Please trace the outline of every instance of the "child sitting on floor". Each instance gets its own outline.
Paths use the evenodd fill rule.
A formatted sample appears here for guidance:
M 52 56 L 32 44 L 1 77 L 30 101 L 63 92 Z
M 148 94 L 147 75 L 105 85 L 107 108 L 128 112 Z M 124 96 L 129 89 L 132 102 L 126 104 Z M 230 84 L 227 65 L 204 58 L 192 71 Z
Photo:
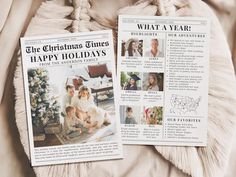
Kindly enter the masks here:
M 80 133 L 82 133 L 82 132 L 81 128 L 75 126 L 78 124 L 80 124 L 79 119 L 76 118 L 75 113 L 75 108 L 71 106 L 67 106 L 65 110 L 66 112 L 66 117 L 64 123 L 64 129 L 67 134 L 69 134 L 73 132 L 77 132 L 76 131 Z
M 80 119 L 75 116 L 75 108 L 72 106 L 67 106 L 66 109 L 66 116 L 64 126 L 65 131 L 67 135 L 71 138 L 77 136 L 78 136 L 82 133 L 91 133 L 93 130 L 89 124 Z

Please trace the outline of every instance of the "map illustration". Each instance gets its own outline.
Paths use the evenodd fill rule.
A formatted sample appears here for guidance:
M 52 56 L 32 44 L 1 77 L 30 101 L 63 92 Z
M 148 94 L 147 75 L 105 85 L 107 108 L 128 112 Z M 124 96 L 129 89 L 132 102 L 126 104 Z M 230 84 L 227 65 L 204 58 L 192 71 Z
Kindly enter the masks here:
M 196 99 L 193 98 L 188 96 L 184 96 L 180 95 L 172 94 L 170 101 L 171 105 L 171 109 L 170 112 L 173 113 L 181 114 L 182 115 L 187 113 L 194 112 L 196 115 L 197 113 L 197 108 L 199 107 L 199 103 L 201 99 L 200 97 Z

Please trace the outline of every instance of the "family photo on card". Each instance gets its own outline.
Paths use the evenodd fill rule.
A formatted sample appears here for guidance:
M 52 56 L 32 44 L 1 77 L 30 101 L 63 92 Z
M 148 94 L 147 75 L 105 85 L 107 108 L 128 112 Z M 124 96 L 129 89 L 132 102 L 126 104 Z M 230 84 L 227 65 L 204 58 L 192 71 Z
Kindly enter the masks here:
M 116 101 L 117 88 L 116 83 L 112 33 L 109 31 L 102 31 L 90 33 L 50 36 L 41 36 L 33 38 L 22 38 L 22 48 L 25 88 L 29 132 L 29 136 L 31 151 L 32 165 L 42 165 L 88 161 L 95 160 L 116 159 L 122 157 L 122 151 L 120 131 L 120 122 L 117 113 L 118 107 Z M 47 56 L 52 55 L 58 56 L 55 58 L 48 58 L 46 62 L 42 60 L 33 60 L 43 55 Z M 28 49 L 37 49 L 34 53 Z M 41 156 L 41 154 L 46 154 L 46 156 Z

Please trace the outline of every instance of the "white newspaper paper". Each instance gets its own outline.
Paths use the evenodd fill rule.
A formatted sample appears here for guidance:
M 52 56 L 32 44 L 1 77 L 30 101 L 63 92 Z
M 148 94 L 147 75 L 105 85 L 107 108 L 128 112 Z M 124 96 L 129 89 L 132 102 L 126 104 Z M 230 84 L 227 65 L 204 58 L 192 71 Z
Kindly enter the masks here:
M 127 16 L 119 16 L 117 73 L 119 81 L 119 93 L 118 98 L 120 106 L 120 120 L 121 124 L 122 140 L 124 144 L 172 145 L 185 146 L 206 146 L 207 142 L 208 93 L 209 50 L 209 23 L 206 18 L 190 17 L 162 17 L 140 16 Z
M 102 31 L 97 32 L 49 36 L 29 37 L 21 38 L 21 46 L 25 94 L 28 125 L 31 160 L 33 166 L 86 161 L 90 161 L 122 158 L 122 152 L 119 117 L 116 113 L 118 109 L 115 98 L 117 98 L 114 55 L 113 46 L 113 39 L 111 31 Z

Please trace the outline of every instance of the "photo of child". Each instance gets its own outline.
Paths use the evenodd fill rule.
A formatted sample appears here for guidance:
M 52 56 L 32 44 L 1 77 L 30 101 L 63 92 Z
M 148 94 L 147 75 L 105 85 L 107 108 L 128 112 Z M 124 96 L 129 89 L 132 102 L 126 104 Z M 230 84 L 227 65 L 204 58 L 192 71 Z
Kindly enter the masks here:
M 162 73 L 143 73 L 143 77 L 142 90 L 145 91 L 163 91 L 164 74 Z
M 150 107 L 144 107 L 143 113 L 142 124 L 155 125 L 162 125 L 163 117 L 163 107 L 157 106 L 152 106 Z
M 139 118 L 141 114 L 140 109 L 140 107 L 136 106 L 120 106 L 120 116 L 121 124 L 139 124 Z
M 76 109 L 72 106 L 67 106 L 66 109 L 66 117 L 64 123 L 64 130 L 66 135 L 70 138 L 72 138 L 81 135 L 83 133 L 91 133 L 93 131 L 92 127 L 83 120 L 76 116 L 75 111 Z
M 79 88 L 78 95 L 79 96 L 74 96 L 72 100 L 72 105 L 75 107 L 76 111 L 76 116 L 85 123 L 87 123 L 86 126 L 87 127 L 91 128 L 92 127 L 97 128 L 101 128 L 102 124 L 106 125 L 110 124 L 110 122 L 108 114 L 103 110 L 95 105 L 94 98 L 91 93 L 91 90 L 86 86 L 82 86 Z M 89 126 L 88 124 L 89 122 Z
M 142 57 L 143 55 L 143 40 L 140 40 L 136 38 L 131 38 L 127 40 L 128 41 L 123 40 L 121 46 L 121 56 L 132 57 Z
M 141 90 L 141 82 L 140 73 L 136 72 L 132 72 L 124 73 L 126 72 L 121 72 L 121 89 L 124 90 Z
M 133 116 L 133 111 L 132 107 L 127 107 L 126 112 L 125 124 L 137 124 L 137 123 L 134 117 Z
M 163 39 L 153 39 L 149 40 L 146 40 L 145 45 L 146 52 L 145 52 L 144 56 L 147 57 L 164 57 L 164 46 Z
M 66 107 L 66 117 L 64 123 L 64 129 L 67 134 L 69 134 L 69 133 L 77 131 L 77 132 L 82 133 L 82 132 L 81 128 L 75 126 L 79 124 L 80 124 L 79 120 L 75 115 L 75 108 L 71 106 L 67 106 L 69 107 Z

